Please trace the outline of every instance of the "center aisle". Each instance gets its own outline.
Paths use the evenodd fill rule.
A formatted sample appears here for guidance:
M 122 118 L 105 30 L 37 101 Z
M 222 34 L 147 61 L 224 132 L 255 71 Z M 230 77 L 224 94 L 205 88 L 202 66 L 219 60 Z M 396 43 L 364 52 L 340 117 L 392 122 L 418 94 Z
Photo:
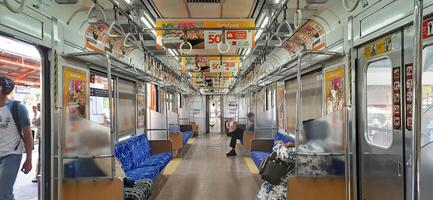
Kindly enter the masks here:
M 199 136 L 195 142 L 189 145 L 190 146 L 176 170 L 173 174 L 168 175 L 168 179 L 154 199 L 159 200 L 233 200 L 253 200 L 259 189 L 257 182 L 248 168 L 243 157 L 239 156 L 226 158 L 225 152 L 229 150 L 228 143 L 225 135 L 210 134 L 205 136 Z

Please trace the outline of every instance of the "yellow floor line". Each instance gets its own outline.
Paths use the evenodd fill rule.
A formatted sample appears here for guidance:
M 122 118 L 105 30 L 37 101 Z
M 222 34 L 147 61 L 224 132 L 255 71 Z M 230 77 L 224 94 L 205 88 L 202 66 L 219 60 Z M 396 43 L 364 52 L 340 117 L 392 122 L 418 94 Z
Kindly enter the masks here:
M 258 170 L 255 164 L 251 158 L 249 157 L 244 157 L 244 159 L 249 169 L 252 174 L 259 174 Z
M 191 138 L 188 140 L 188 144 L 191 144 L 195 142 L 196 138 Z
M 174 173 L 180 164 L 182 160 L 182 158 L 174 158 L 174 159 L 170 161 L 168 165 L 166 166 L 164 170 L 163 175 L 170 175 Z

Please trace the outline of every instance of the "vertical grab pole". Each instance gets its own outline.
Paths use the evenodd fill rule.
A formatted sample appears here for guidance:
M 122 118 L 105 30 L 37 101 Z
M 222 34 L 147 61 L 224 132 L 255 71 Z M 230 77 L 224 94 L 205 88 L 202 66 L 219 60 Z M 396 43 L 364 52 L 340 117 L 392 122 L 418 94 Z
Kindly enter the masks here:
M 114 128 L 114 122 L 113 107 L 112 92 L 113 94 L 112 82 L 111 65 L 111 61 L 110 56 L 106 53 L 104 54 L 107 62 L 107 68 L 108 88 L 109 105 L 110 111 L 110 136 L 111 142 L 110 140 L 111 146 L 111 155 L 114 156 L 114 140 L 116 139 L 114 133 L 115 135 Z M 115 166 L 114 157 L 111 157 L 111 163 L 112 169 L 111 167 L 112 173 L 112 178 L 116 177 L 115 176 Z
M 349 35 L 348 43 L 350 48 L 348 54 L 347 62 L 344 68 L 344 93 L 345 99 L 344 115 L 343 119 L 344 123 L 344 136 L 345 166 L 345 172 L 346 194 L 346 199 L 351 200 L 351 185 L 352 183 L 350 167 L 351 166 L 350 141 L 349 137 L 350 131 L 349 113 L 352 108 L 351 96 L 349 95 L 351 94 L 350 89 L 351 89 L 350 84 L 351 77 L 350 76 L 350 72 L 352 68 L 352 63 L 353 41 L 353 34 L 352 30 L 353 26 L 353 18 L 349 16 L 348 23 L 348 27 Z
M 414 69 L 413 92 L 413 103 L 414 101 L 413 110 L 413 130 L 414 138 L 412 143 L 413 153 L 414 153 L 412 167 L 413 165 L 412 178 L 413 176 L 412 183 L 412 200 L 420 200 L 420 184 L 419 177 L 420 173 L 421 151 L 421 112 L 422 90 L 422 35 L 421 28 L 422 30 L 423 10 L 423 0 L 415 0 L 414 7 L 414 25 L 415 31 L 413 56 L 414 60 Z
M 169 130 L 168 113 L 168 104 L 167 97 L 168 95 L 167 88 L 165 80 L 163 80 L 164 88 L 165 92 L 164 93 L 165 96 L 164 97 L 165 116 L 166 120 L 166 139 L 169 140 Z
M 302 123 L 301 116 L 302 118 L 302 111 L 301 107 L 302 105 L 301 92 L 302 88 L 301 79 L 301 64 L 304 53 L 300 53 L 298 57 L 297 64 L 297 83 L 296 102 L 296 114 L 297 118 L 296 119 L 296 137 L 295 144 L 296 152 L 298 152 L 299 140 L 299 135 L 301 131 Z M 296 168 L 295 166 L 296 171 L 296 175 L 298 175 L 298 156 L 295 157 L 296 163 Z

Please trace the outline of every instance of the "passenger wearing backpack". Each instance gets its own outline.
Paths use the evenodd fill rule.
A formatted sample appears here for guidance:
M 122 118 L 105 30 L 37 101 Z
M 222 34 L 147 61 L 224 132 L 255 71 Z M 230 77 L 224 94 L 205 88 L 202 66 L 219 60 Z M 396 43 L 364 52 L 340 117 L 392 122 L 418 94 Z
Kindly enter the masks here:
M 25 149 L 26 155 L 26 160 L 20 170 L 27 175 L 32 170 L 32 148 L 33 144 L 30 124 L 30 120 L 28 116 L 28 112 L 24 105 L 16 101 L 8 100 L 8 96 L 14 89 L 15 85 L 14 81 L 9 78 L 4 76 L 0 76 L 0 200 L 14 200 L 13 190 L 13 186 L 15 182 L 22 159 L 22 155 Z

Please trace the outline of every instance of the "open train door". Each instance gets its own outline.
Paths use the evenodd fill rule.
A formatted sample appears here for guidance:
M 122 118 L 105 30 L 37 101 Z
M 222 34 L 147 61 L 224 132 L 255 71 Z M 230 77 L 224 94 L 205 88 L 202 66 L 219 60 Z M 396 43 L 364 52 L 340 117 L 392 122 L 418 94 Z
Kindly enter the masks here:
M 402 36 L 402 32 L 399 31 L 364 45 L 358 49 L 358 54 L 356 76 L 356 93 L 358 152 L 358 173 L 359 199 L 364 200 L 382 200 L 386 199 L 399 200 L 403 200 L 405 195 L 404 136 L 405 129 L 403 120 L 404 104 L 402 99 L 404 91 L 404 69 L 402 58 L 403 53 Z

